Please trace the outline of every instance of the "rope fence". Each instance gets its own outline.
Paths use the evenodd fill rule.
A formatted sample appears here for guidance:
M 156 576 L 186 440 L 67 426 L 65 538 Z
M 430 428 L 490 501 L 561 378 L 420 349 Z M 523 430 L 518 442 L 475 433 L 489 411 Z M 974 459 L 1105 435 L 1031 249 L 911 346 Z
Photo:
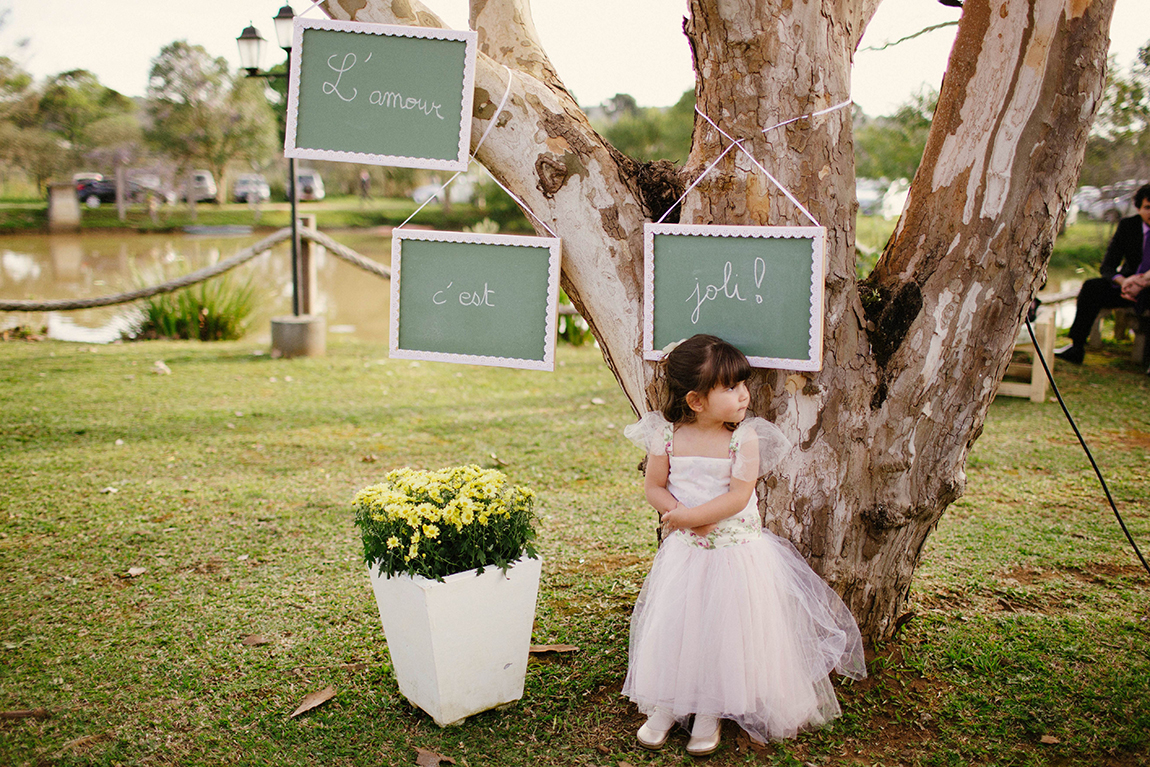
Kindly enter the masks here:
M 241 265 L 282 242 L 291 238 L 291 228 L 284 228 L 240 251 L 236 255 L 210 266 L 154 286 L 102 297 L 42 301 L 30 300 L 0 300 L 0 311 L 21 311 L 26 312 L 49 311 L 64 311 L 117 305 L 177 290 L 212 278 Z M 327 235 L 317 231 L 300 229 L 300 237 L 322 246 L 334 255 L 362 269 L 385 279 L 390 279 L 391 274 L 388 268 L 339 243 Z

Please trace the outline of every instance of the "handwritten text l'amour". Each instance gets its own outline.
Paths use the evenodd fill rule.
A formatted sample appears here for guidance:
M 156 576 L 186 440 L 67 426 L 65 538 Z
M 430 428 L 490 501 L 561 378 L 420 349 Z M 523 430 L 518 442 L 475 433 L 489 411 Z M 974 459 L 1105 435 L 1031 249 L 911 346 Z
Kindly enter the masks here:
M 358 97 L 359 89 L 342 82 L 344 74 L 354 68 L 358 62 L 356 54 L 348 52 L 339 61 L 340 53 L 333 54 L 327 58 L 327 67 L 337 74 L 334 81 L 328 80 L 323 83 L 322 88 L 325 95 L 334 95 L 345 102 L 352 102 Z M 395 91 L 373 90 L 368 97 L 369 103 L 383 107 L 407 110 L 417 110 L 428 116 L 434 116 L 442 120 L 444 116 L 440 113 L 441 105 L 419 97 L 405 96 Z M 363 62 L 365 65 L 371 58 L 370 52 Z

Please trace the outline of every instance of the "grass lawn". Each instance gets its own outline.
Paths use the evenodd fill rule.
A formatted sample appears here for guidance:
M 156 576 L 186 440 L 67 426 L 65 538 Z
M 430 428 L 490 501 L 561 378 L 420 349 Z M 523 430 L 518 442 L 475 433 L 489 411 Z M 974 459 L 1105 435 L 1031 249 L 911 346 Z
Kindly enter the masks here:
M 642 498 L 638 453 L 620 434 L 633 416 L 596 349 L 560 346 L 554 374 L 391 360 L 380 346 L 332 336 L 326 359 L 273 360 L 253 343 L 149 342 L 101 347 L 15 340 L 0 345 L 0 714 L 42 708 L 36 717 L 0 718 L 0 765 L 415 765 L 418 747 L 452 758 L 457 765 L 689 765 L 683 733 L 660 755 L 641 751 L 632 737 L 642 718 L 618 694 L 626 667 L 629 612 L 654 552 L 654 518 Z M 866 682 L 838 684 L 844 715 L 833 727 L 788 742 L 753 748 L 731 728 L 710 765 L 1136 765 L 1150 760 L 1150 582 L 1122 536 L 1057 405 L 1004 398 L 996 402 L 970 459 L 968 492 L 947 513 L 928 543 L 911 598 L 916 615 L 894 642 L 876 650 Z M 431 468 L 467 462 L 498 467 L 538 491 L 544 571 L 533 642 L 575 644 L 579 651 L 533 659 L 522 701 L 443 730 L 399 696 L 352 522 L 350 501 L 355 491 L 398 466 Z M 1124 359 L 1128 349 L 1109 347 L 1080 368 L 1062 365 L 1055 372 L 1130 527 L 1144 549 L 1150 549 L 1150 380 Z M 289 717 L 306 695 L 332 685 L 336 697 L 298 719 Z M 157 359 L 168 364 L 170 376 L 151 372 Z

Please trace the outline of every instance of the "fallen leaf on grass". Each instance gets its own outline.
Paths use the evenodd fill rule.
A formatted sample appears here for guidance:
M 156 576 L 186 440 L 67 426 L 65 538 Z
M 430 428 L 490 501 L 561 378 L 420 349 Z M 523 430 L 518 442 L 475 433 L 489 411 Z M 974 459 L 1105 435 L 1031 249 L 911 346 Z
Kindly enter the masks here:
M 322 690 L 308 694 L 302 701 L 297 709 L 292 713 L 290 718 L 294 718 L 321 705 L 334 697 L 336 693 L 334 688 L 330 685 Z
M 156 360 L 151 369 L 151 373 L 159 375 L 170 375 L 172 372 L 169 366 L 162 360 Z
M 368 454 L 361 457 L 361 462 L 368 463 L 375 463 L 378 459 L 376 455 L 372 454 Z
M 271 641 L 260 635 L 256 634 L 247 636 L 242 640 L 242 644 L 246 646 L 259 646 L 269 644 Z
M 122 578 L 128 578 L 128 579 L 137 577 L 147 572 L 146 568 L 136 566 L 134 567 L 130 567 L 125 574 L 120 576 Z
M 546 645 L 531 645 L 528 652 L 532 654 L 553 653 L 561 653 L 574 652 L 580 649 L 576 646 L 561 644 L 548 644 Z
M 438 767 L 445 762 L 449 764 L 456 764 L 454 759 L 439 754 L 435 752 L 416 747 L 417 757 L 416 765 L 419 767 Z
M 92 735 L 84 736 L 80 738 L 70 741 L 61 748 L 61 752 L 71 749 L 76 749 L 85 748 L 95 743 L 108 739 L 112 737 L 110 733 L 99 733 Z
M 1049 745 L 1058 744 L 1061 742 L 1057 737 L 1049 735 L 1043 735 L 1040 739 L 1040 743 Z
M 102 494 L 113 494 L 118 492 L 117 488 L 110 486 L 104 488 L 99 491 Z
M 11 720 L 31 718 L 40 719 L 47 719 L 51 716 L 47 709 L 43 708 L 36 708 L 38 709 L 4 711 L 0 713 L 0 720 Z

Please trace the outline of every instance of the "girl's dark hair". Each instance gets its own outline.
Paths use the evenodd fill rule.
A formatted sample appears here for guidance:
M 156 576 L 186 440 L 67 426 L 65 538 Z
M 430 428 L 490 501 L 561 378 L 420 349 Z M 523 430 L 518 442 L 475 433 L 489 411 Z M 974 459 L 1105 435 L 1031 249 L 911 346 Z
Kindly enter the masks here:
M 711 335 L 698 334 L 682 342 L 661 360 L 664 382 L 662 398 L 659 409 L 667 420 L 674 424 L 691 423 L 696 415 L 686 401 L 687 394 L 693 391 L 705 397 L 717 386 L 734 386 L 750 378 L 752 369 L 745 355 L 735 347 L 719 338 Z M 734 428 L 734 424 L 728 424 L 728 428 Z

